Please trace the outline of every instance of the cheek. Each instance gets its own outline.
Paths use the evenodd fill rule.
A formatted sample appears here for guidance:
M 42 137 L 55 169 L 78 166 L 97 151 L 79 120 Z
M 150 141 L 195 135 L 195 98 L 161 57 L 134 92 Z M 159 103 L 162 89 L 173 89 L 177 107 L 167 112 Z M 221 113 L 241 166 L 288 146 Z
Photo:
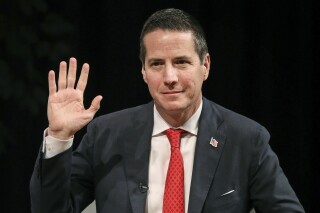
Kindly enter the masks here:
M 196 87 L 197 83 L 198 85 L 199 80 L 198 76 L 192 75 L 187 75 L 189 76 L 184 76 L 179 79 L 180 83 L 181 84 L 187 87 L 193 88 Z
M 146 78 L 148 86 L 150 90 L 157 90 L 157 89 L 161 84 L 161 79 L 155 76 L 149 77 L 151 76 L 147 76 L 147 78 Z
M 196 93 L 200 91 L 202 87 L 203 82 L 203 78 L 199 78 L 199 76 L 193 76 L 187 80 L 182 81 L 182 84 L 189 88 L 190 91 L 188 92 L 192 93 Z

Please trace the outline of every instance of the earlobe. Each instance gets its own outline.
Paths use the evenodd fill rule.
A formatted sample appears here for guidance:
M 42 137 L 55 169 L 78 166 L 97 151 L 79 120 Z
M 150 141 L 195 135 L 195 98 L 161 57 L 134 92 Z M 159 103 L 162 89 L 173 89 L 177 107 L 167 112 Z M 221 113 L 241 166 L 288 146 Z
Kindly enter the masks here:
M 146 83 L 147 83 L 146 74 L 146 70 L 145 72 L 144 66 L 142 66 L 142 70 L 141 71 L 143 78 L 143 79 L 145 82 Z
M 210 56 L 208 52 L 204 59 L 203 67 L 204 71 L 204 80 L 205 80 L 207 79 L 209 75 L 210 65 Z
M 204 71 L 204 80 L 203 78 L 204 82 L 208 77 L 208 72 L 205 68 Z
M 204 65 L 206 68 L 208 72 L 210 68 L 210 64 L 211 62 L 209 53 L 207 53 L 207 55 L 205 57 Z

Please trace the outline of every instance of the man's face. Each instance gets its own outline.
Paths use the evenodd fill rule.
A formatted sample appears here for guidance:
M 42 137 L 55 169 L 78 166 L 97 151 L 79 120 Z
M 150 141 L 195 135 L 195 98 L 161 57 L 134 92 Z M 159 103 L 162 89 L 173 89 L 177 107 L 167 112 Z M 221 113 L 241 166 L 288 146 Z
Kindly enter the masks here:
M 191 32 L 183 32 L 162 30 L 158 29 L 145 35 L 144 42 L 146 49 L 146 53 L 145 62 L 142 69 L 142 72 L 144 80 L 148 85 L 149 91 L 154 100 L 156 106 L 160 114 L 175 115 L 185 113 L 192 115 L 201 103 L 202 94 L 201 90 L 203 82 L 208 77 L 210 65 L 210 58 L 208 53 L 205 57 L 203 62 L 201 62 L 198 55 L 195 50 L 193 36 Z

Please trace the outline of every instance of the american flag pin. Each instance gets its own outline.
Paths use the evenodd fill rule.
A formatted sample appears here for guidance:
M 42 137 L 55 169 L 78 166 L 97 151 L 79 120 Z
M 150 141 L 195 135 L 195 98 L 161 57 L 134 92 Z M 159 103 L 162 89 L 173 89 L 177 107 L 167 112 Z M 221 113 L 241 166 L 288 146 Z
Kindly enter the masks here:
M 218 147 L 218 141 L 212 137 L 210 141 L 210 145 L 216 148 Z

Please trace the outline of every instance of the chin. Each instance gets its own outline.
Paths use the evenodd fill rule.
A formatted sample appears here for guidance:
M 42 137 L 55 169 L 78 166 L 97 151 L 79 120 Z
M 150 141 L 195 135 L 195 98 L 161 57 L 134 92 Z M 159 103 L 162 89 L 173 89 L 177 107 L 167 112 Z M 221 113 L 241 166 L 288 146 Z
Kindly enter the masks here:
M 170 112 L 177 112 L 185 110 L 187 107 L 187 105 L 186 104 L 174 102 L 170 103 L 166 102 L 164 104 L 160 102 L 161 103 L 157 105 L 165 111 Z

